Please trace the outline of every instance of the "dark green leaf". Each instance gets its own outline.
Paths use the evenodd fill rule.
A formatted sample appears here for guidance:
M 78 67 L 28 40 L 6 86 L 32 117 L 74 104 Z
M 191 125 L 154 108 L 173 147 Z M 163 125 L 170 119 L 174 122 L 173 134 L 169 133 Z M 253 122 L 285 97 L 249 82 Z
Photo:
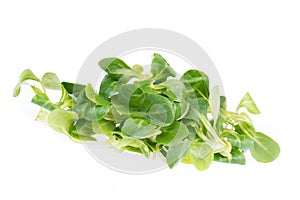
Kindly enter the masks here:
M 185 85 L 186 89 L 187 87 L 188 96 L 195 98 L 198 97 L 209 99 L 209 80 L 208 76 L 204 73 L 200 71 L 196 70 L 190 70 L 186 72 L 185 72 L 181 78 L 181 80 Z
M 226 157 L 225 157 L 220 154 L 215 154 L 214 156 L 214 160 L 220 162 L 235 164 L 238 164 L 245 165 L 246 161 L 245 157 L 243 152 L 242 152 L 238 150 L 234 149 L 231 151 L 232 159 L 230 160 Z
M 248 150 L 252 148 L 253 144 L 253 140 L 245 134 L 237 134 L 233 135 L 230 135 L 226 136 L 228 142 L 230 142 L 233 148 L 241 150 Z
M 80 84 L 73 83 L 67 82 L 62 82 L 62 84 L 68 93 L 71 94 L 76 97 L 80 95 L 85 88 L 87 86 Z
M 110 98 L 117 92 L 118 86 L 118 81 L 111 77 L 111 75 L 107 74 L 103 79 L 100 86 L 100 90 L 99 94 L 104 98 L 110 99 L 108 98 Z
M 32 102 L 33 103 L 50 111 L 54 110 L 58 108 L 59 108 L 59 107 L 51 102 L 46 94 L 42 93 L 39 93 L 37 94 L 33 97 Z
M 174 122 L 171 126 L 165 127 L 162 129 L 162 133 L 156 136 L 156 141 L 161 144 L 168 145 L 180 142 L 185 139 L 189 135 L 189 131 L 186 125 L 185 125 L 181 122 Z

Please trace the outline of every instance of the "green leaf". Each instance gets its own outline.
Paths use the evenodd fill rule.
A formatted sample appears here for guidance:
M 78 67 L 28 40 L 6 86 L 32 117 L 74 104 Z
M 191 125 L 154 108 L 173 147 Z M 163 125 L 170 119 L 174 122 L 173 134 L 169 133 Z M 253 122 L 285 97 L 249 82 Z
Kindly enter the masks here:
M 166 158 L 168 166 L 172 169 L 175 165 L 181 161 L 189 152 L 190 146 L 190 141 L 186 139 L 186 140 L 183 141 L 179 143 L 176 143 L 170 146 L 167 153 Z
M 205 143 L 201 142 L 192 142 L 189 155 L 193 165 L 200 171 L 205 170 L 209 168 L 214 158 L 214 155 L 213 150 L 211 146 Z
M 147 93 L 143 90 L 144 88 L 134 86 L 132 93 L 130 93 L 126 94 L 127 99 L 129 96 L 129 108 L 130 112 L 134 112 L 137 111 L 142 112 L 146 112 L 149 108 L 150 107 L 149 102 L 145 102 L 147 98 Z M 122 93 L 121 95 L 123 95 L 124 94 L 120 91 L 122 90 L 120 89 L 119 93 Z
M 225 121 L 226 111 L 227 104 L 226 99 L 226 97 L 224 96 L 220 96 L 220 109 L 218 119 L 216 125 L 217 130 L 222 131 L 223 127 L 222 127 Z
M 235 135 L 230 135 L 226 136 L 227 140 L 231 144 L 233 148 L 245 151 L 251 149 L 253 145 L 253 141 L 250 137 L 245 134 L 233 134 Z
M 237 107 L 236 111 L 237 113 L 239 109 L 243 107 L 247 109 L 248 111 L 249 112 L 253 114 L 260 114 L 260 112 L 258 108 L 252 98 L 249 93 L 246 93 L 246 94 L 242 99 Z
M 189 111 L 190 107 L 190 103 L 186 102 L 175 102 L 176 111 L 175 114 L 175 120 L 180 120 L 186 116 Z
M 93 131 L 98 134 L 103 134 L 109 137 L 112 135 L 113 130 L 117 129 L 116 128 L 115 124 L 114 122 L 103 119 L 102 119 L 98 121 L 93 121 L 92 124 Z
M 166 98 L 160 95 L 152 94 L 150 94 L 146 96 L 145 106 L 150 108 L 149 109 L 148 112 L 148 116 L 151 121 L 152 122 L 162 127 L 171 125 L 174 121 L 175 117 L 175 108 L 173 104 Z
M 162 129 L 162 133 L 156 136 L 156 141 L 161 144 L 168 145 L 180 142 L 185 139 L 189 135 L 189 131 L 186 125 L 185 125 L 181 122 L 174 122 L 171 126 L 165 127 Z
M 148 138 L 160 134 L 161 132 L 157 126 L 151 124 L 145 120 L 141 119 L 138 119 L 130 118 L 125 121 L 123 126 L 121 129 L 122 132 L 124 136 L 135 139 L 139 139 Z
M 79 116 L 81 118 L 83 118 L 92 121 L 97 121 L 103 118 L 108 113 L 110 109 L 109 105 L 103 105 L 105 106 L 99 105 L 98 105 L 92 101 L 98 102 L 97 101 L 93 95 L 94 93 L 93 90 L 88 92 L 90 99 L 88 98 L 86 94 L 86 90 L 83 90 L 80 95 L 79 94 L 76 100 L 73 104 L 72 110 L 76 112 Z M 89 92 L 93 93 L 93 94 L 89 94 Z
M 166 81 L 167 78 L 171 76 L 171 77 L 175 77 L 176 75 L 176 73 L 170 66 L 167 62 L 161 55 L 154 53 L 154 56 L 152 60 L 151 68 L 151 72 L 153 76 L 153 79 L 155 79 L 155 83 L 160 83 Z
M 220 154 L 215 154 L 214 157 L 214 161 L 216 161 L 226 163 L 237 164 L 244 165 L 246 164 L 246 160 L 243 152 L 242 152 L 238 150 L 234 149 L 231 151 L 232 159 L 230 160 L 226 157 L 225 157 Z
M 140 107 L 139 104 L 139 102 L 143 103 L 144 99 L 142 101 L 142 99 L 136 102 L 133 102 L 134 98 L 138 98 L 136 92 L 135 93 L 136 87 L 132 84 L 126 84 L 128 85 L 123 85 L 119 88 L 119 92 L 118 94 L 111 97 L 111 103 L 114 108 L 116 108 L 116 110 L 119 114 L 123 114 L 130 115 L 130 101 L 132 101 L 132 106 L 136 107 Z
M 90 136 L 96 134 L 93 129 L 92 126 L 92 122 L 85 119 L 79 119 L 75 124 L 72 129 L 71 133 L 74 133 L 80 135 L 85 135 Z
M 85 112 L 84 118 L 91 121 L 96 121 L 104 118 L 104 116 L 108 113 L 110 108 L 108 107 L 98 106 L 100 105 L 92 106 L 88 105 Z
M 48 118 L 48 123 L 50 127 L 56 131 L 61 132 L 59 133 L 69 134 L 74 124 L 79 118 L 76 112 L 69 111 L 58 109 L 57 109 L 50 112 Z
M 109 102 L 103 99 L 102 97 L 95 93 L 91 85 L 92 84 L 88 84 L 85 89 L 86 97 L 91 101 L 97 105 L 106 106 L 106 107 L 109 106 Z
M 37 94 L 33 97 L 32 102 L 33 103 L 50 111 L 54 110 L 58 108 L 59 108 L 59 107 L 51 102 L 46 94 L 42 93 L 39 93 Z
M 38 82 L 40 82 L 40 79 L 37 78 L 30 69 L 25 69 L 21 74 L 19 78 L 19 80 L 17 84 L 14 89 L 13 96 L 16 97 L 20 94 L 21 89 L 21 85 L 24 81 L 31 80 Z
M 125 62 L 120 59 L 116 58 L 104 58 L 98 63 L 101 68 L 105 71 L 113 78 L 117 80 L 119 80 L 122 76 L 131 71 L 131 69 Z
M 279 156 L 280 152 L 280 148 L 278 144 L 271 138 L 260 132 L 256 132 L 255 137 L 256 138 L 253 138 L 254 143 L 252 148 L 250 150 L 253 157 L 259 162 L 268 163 L 266 162 L 271 162 L 277 158 Z
M 61 83 L 69 94 L 71 94 L 76 97 L 80 95 L 85 88 L 87 86 L 80 84 L 73 83 L 67 82 L 63 82 Z
M 100 86 L 100 90 L 99 94 L 104 98 L 108 99 L 112 97 L 117 91 L 118 87 L 118 81 L 111 77 L 111 75 L 107 74 L 103 79 Z
M 89 103 L 82 103 L 84 104 L 74 105 L 72 109 L 72 110 L 76 112 L 80 117 L 91 121 L 97 121 L 103 118 L 109 111 L 109 107 L 104 107 L 96 105 L 97 106 L 92 105 Z
M 187 87 L 188 96 L 195 98 L 199 97 L 207 99 L 209 98 L 209 80 L 208 76 L 204 73 L 200 71 L 196 70 L 187 70 L 189 71 L 185 72 L 181 78 L 181 80 L 185 85 L 186 89 Z
M 197 98 L 195 99 L 191 99 L 188 101 L 190 105 L 190 107 L 189 111 L 185 117 L 183 118 L 190 119 L 191 119 L 198 123 L 199 123 L 201 115 L 202 115 L 206 116 L 208 107 L 209 106 L 207 101 L 205 99 L 201 98 Z
M 76 142 L 85 141 L 97 141 L 94 137 L 87 135 L 85 135 L 77 134 L 76 131 L 74 131 L 70 133 L 69 136 L 72 140 Z
M 219 116 L 220 106 L 220 95 L 219 88 L 220 87 L 216 86 L 214 87 L 213 87 L 210 93 L 209 100 L 209 104 L 210 110 L 214 120 L 214 125 L 216 128 L 216 124 Z
M 165 94 L 171 99 L 174 101 L 181 102 L 185 100 L 186 99 L 186 95 L 185 90 L 186 90 L 184 84 L 179 80 L 173 79 L 171 79 L 166 81 L 161 84 L 162 85 L 166 87 L 166 91 L 162 92 Z
M 69 96 L 69 94 L 63 85 L 61 85 L 61 91 L 62 93 L 60 98 L 59 103 L 57 103 L 58 106 L 63 109 L 67 107 L 67 108 L 71 108 L 72 106 L 72 104 L 73 100 L 71 96 Z
M 45 88 L 55 90 L 60 90 L 61 88 L 61 84 L 59 79 L 55 73 L 48 72 L 44 74 L 42 78 L 42 83 Z
M 147 157 L 151 156 L 150 155 L 150 150 L 146 144 L 143 141 L 134 139 L 127 138 L 123 138 L 122 140 L 114 142 L 114 146 L 122 150 L 125 150 L 138 153 L 143 154 Z

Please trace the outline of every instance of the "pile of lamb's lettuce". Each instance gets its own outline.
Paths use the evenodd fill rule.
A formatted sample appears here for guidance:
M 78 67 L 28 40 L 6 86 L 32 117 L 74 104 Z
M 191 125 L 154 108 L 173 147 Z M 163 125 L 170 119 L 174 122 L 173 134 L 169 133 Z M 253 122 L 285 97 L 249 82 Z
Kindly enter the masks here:
M 259 110 L 248 93 L 243 97 L 235 112 L 226 110 L 226 98 L 219 95 L 219 87 L 213 87 L 210 91 L 209 82 L 209 77 L 203 72 L 196 70 L 190 70 L 186 72 L 179 78 L 175 78 L 177 74 L 160 54 L 154 54 L 151 66 L 151 76 L 143 73 L 143 67 L 139 65 L 129 66 L 119 58 L 106 58 L 99 61 L 99 66 L 107 73 L 101 83 L 99 92 L 95 91 L 90 84 L 86 85 L 59 81 L 58 77 L 53 73 L 45 73 L 42 79 L 37 78 L 29 69 L 24 70 L 14 91 L 14 96 L 18 96 L 21 89 L 21 84 L 27 82 L 39 84 L 30 85 L 35 94 L 32 102 L 42 107 L 36 119 L 47 121 L 50 127 L 57 131 L 66 134 L 74 141 L 96 141 L 95 134 L 103 134 L 113 146 L 119 149 L 144 154 L 147 158 L 152 154 L 160 153 L 171 169 L 180 162 L 193 165 L 199 170 L 205 170 L 210 166 L 213 160 L 228 163 L 245 164 L 245 151 L 250 150 L 252 156 L 259 162 L 270 162 L 278 157 L 280 150 L 279 145 L 269 137 L 262 133 L 256 131 L 248 114 L 240 110 L 243 108 L 252 114 L 260 114 Z M 48 89 L 61 91 L 61 99 L 57 102 L 51 101 L 46 93 Z

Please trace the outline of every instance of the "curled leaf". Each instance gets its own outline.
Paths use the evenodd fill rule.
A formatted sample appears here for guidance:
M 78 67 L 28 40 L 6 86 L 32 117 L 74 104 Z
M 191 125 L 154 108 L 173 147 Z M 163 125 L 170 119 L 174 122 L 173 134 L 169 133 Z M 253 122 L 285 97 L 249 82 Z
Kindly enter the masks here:
M 19 80 L 17 84 L 14 89 L 13 96 L 16 97 L 20 94 L 21 89 L 21 85 L 24 81 L 28 80 L 32 80 L 37 82 L 41 82 L 39 78 L 36 77 L 30 69 L 25 69 L 21 74 L 19 78 Z

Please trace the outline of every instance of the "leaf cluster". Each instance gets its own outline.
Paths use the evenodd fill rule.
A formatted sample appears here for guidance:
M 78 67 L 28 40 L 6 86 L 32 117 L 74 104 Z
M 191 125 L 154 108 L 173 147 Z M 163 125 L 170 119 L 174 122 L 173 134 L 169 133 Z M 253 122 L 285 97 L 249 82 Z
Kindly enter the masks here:
M 18 96 L 21 90 L 21 85 L 28 82 L 35 93 L 32 102 L 42 107 L 37 119 L 46 121 L 51 128 L 68 136 L 75 141 L 96 141 L 96 134 L 104 134 L 112 145 L 123 151 L 129 151 L 142 154 L 149 158 L 151 154 L 160 154 L 171 169 L 180 162 L 193 165 L 199 170 L 204 170 L 210 167 L 211 163 L 215 161 L 238 164 L 245 164 L 245 151 L 250 150 L 252 156 L 259 162 L 271 162 L 279 156 L 280 146 L 272 139 L 263 133 L 256 131 L 248 114 L 243 109 L 252 114 L 259 114 L 260 112 L 249 93 L 244 96 L 234 112 L 228 111 L 226 107 L 226 96 L 220 96 L 218 86 L 210 89 L 209 78 L 205 73 L 195 69 L 186 71 L 180 78 L 175 78 L 177 74 L 160 54 L 154 54 L 151 65 L 151 76 L 143 75 L 143 67 L 139 65 L 129 66 L 119 58 L 104 58 L 97 64 L 107 73 L 99 87 L 99 91 L 94 90 L 92 86 L 60 81 L 54 73 L 45 73 L 41 79 L 37 78 L 29 69 L 23 70 L 14 92 L 14 96 Z M 47 93 L 48 89 L 61 91 L 61 99 L 57 102 L 52 102 Z

